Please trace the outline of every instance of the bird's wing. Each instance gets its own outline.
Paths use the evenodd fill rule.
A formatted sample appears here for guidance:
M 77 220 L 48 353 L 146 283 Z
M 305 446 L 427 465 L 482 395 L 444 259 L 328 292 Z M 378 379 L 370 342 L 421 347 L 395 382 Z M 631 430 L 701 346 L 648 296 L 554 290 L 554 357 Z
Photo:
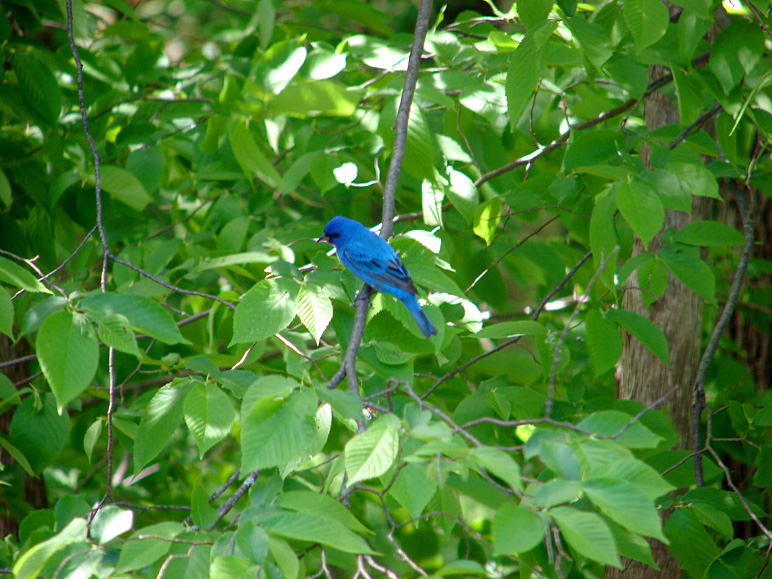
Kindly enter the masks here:
M 389 245 L 388 251 L 384 251 L 385 248 L 357 242 L 350 242 L 342 251 L 343 262 L 354 273 L 378 290 L 383 292 L 385 286 L 415 294 L 417 291 L 403 263 Z

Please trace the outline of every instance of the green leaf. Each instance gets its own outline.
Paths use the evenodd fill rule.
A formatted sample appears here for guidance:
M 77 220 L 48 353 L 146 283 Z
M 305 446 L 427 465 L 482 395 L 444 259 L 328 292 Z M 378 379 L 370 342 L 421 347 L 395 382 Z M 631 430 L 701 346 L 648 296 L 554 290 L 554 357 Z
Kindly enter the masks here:
M 656 470 L 647 464 L 636 459 L 621 459 L 594 467 L 589 476 L 619 480 L 624 480 L 634 485 L 652 501 L 672 491 L 674 487 L 664 480 Z
M 212 579 L 242 579 L 246 577 L 253 577 L 257 576 L 257 565 L 251 565 L 243 558 L 239 556 L 229 556 L 217 555 L 212 558 L 212 562 L 209 571 L 209 577 Z
M 454 575 L 473 575 L 486 576 L 489 574 L 482 565 L 476 561 L 470 560 L 456 560 L 445 565 L 439 570 L 435 572 L 435 575 L 442 577 Z
M 327 495 L 323 495 L 309 491 L 291 491 L 281 494 L 273 503 L 285 509 L 312 514 L 317 517 L 326 518 L 343 525 L 349 529 L 358 533 L 372 533 L 353 514 L 338 501 Z
M 700 523 L 690 509 L 684 508 L 677 508 L 669 517 L 664 528 L 664 534 L 670 540 L 669 550 L 679 562 L 682 568 L 693 577 L 703 577 L 706 570 L 710 564 L 719 554 L 719 550 L 710 535 Z
M 545 523 L 531 510 L 523 506 L 515 506 L 506 502 L 498 511 L 493 519 L 492 530 L 495 556 L 512 555 L 525 552 L 537 546 L 545 537 Z
M 235 412 L 228 396 L 217 386 L 209 382 L 205 384 L 199 382 L 188 392 L 183 405 L 184 418 L 187 425 L 194 437 L 199 450 L 200 459 L 212 447 L 228 435 L 235 419 Z
M 604 410 L 592 414 L 581 421 L 577 426 L 583 430 L 588 431 L 599 436 L 615 436 L 632 421 L 633 417 L 623 412 L 612 410 Z M 619 437 L 613 440 L 618 444 L 628 448 L 655 448 L 663 438 L 654 433 L 639 421 L 631 424 Z
M 772 487 L 772 449 L 768 446 L 762 446 L 760 449 L 755 461 L 756 471 L 753 480 L 753 484 L 760 488 L 768 488 Z
M 516 50 L 512 53 L 507 74 L 506 85 L 507 108 L 511 127 L 514 131 L 525 106 L 533 95 L 540 78 L 545 73 L 545 46 L 557 25 L 556 21 L 545 21 L 529 30 Z
M 103 545 L 115 538 L 128 531 L 132 528 L 134 521 L 133 511 L 112 505 L 108 505 L 101 508 L 94 517 L 90 529 L 90 535 L 98 544 Z
M 31 292 L 51 294 L 51 292 L 29 272 L 15 263 L 3 257 L 0 257 L 0 281 L 4 282 Z
M 585 317 L 587 346 L 593 366 L 595 377 L 599 376 L 615 366 L 622 353 L 622 344 L 617 326 L 609 317 L 605 317 L 597 310 L 592 310 Z
M 128 541 L 122 546 L 115 571 L 117 573 L 124 573 L 141 569 L 155 562 L 167 554 L 172 544 L 169 540 L 156 538 L 145 538 L 141 539 Z
M 557 507 L 548 512 L 557 524 L 569 545 L 580 554 L 590 559 L 619 568 L 622 568 L 618 555 L 618 551 L 611 532 L 606 524 L 600 516 L 594 513 L 579 511 L 569 507 Z
M 30 477 L 35 477 L 36 475 L 32 466 L 22 452 L 6 438 L 0 435 L 0 445 L 22 468 Z
M 507 338 L 520 335 L 529 336 L 542 336 L 547 333 L 547 329 L 540 323 L 528 320 L 511 322 L 501 322 L 493 325 L 487 326 L 475 334 L 470 335 L 470 337 L 477 338 Z
M 116 313 L 111 313 L 104 316 L 87 316 L 95 323 L 98 337 L 106 346 L 114 348 L 119 351 L 142 358 L 142 354 L 139 350 L 134 332 L 132 330 L 130 321 L 124 315 Z
M 191 500 L 191 517 L 194 524 L 200 529 L 208 529 L 216 523 L 218 518 L 217 510 L 212 507 L 209 503 L 209 497 L 201 482 L 201 476 L 194 485 Z
M 679 117 L 681 125 L 690 125 L 696 121 L 701 113 L 703 108 L 702 87 L 699 80 L 689 71 L 684 72 L 682 69 L 676 66 L 672 66 L 671 69 L 675 85 L 678 102 Z
M 615 480 L 604 478 L 595 478 L 584 481 L 582 487 L 585 495 L 607 516 L 630 531 L 655 538 L 667 544 L 667 540 L 662 533 L 662 524 L 659 516 L 651 500 L 632 484 L 626 481 Z
M 10 208 L 13 201 L 11 186 L 7 176 L 4 170 L 0 167 L 0 200 L 6 208 Z
M 443 226 L 444 215 L 442 206 L 445 198 L 445 188 L 446 184 L 445 180 L 434 176 L 436 178 L 430 179 L 425 179 L 422 181 L 421 192 L 423 219 L 424 223 L 430 227 Z
M 613 185 L 595 197 L 595 204 L 591 215 L 589 231 L 590 244 L 593 254 L 594 267 L 599 268 L 603 262 L 608 260 L 615 248 L 620 245 L 614 220 L 614 215 L 616 211 L 616 190 L 619 185 Z M 601 278 L 609 289 L 615 288 L 615 268 L 610 265 L 601 273 Z
M 297 314 L 300 320 L 309 331 L 318 345 L 322 335 L 332 319 L 333 309 L 331 301 L 324 287 L 310 285 L 300 286 L 298 290 L 297 301 Z
M 623 7 L 624 18 L 633 37 L 638 52 L 653 44 L 665 35 L 669 22 L 668 8 L 659 0 L 624 0 Z
M 703 246 L 743 246 L 745 241 L 743 235 L 738 231 L 732 227 L 724 223 L 715 221 L 699 221 L 686 226 L 676 233 L 674 241 L 688 245 Z
M 641 240 L 646 248 L 653 237 L 662 229 L 665 213 L 661 200 L 654 190 L 644 181 L 636 179 L 631 183 L 621 182 L 617 188 L 617 205 L 622 215 Z
M 682 251 L 679 247 L 672 245 L 667 245 L 657 254 L 669 271 L 687 287 L 711 303 L 715 303 L 715 279 L 711 269 L 699 256 L 698 251 Z
M 80 308 L 87 312 L 93 312 L 106 317 L 115 314 L 119 314 L 127 318 L 134 329 L 169 345 L 190 343 L 182 335 L 173 318 L 164 307 L 154 300 L 147 297 L 135 294 L 108 293 L 94 293 L 85 297 L 79 304 Z
M 555 478 L 538 487 L 534 493 L 533 497 L 536 505 L 545 508 L 556 506 L 562 503 L 569 503 L 575 501 L 581 491 L 581 486 L 578 481 L 570 481 L 558 478 Z
M 84 449 L 89 462 L 91 462 L 94 448 L 100 438 L 102 430 L 102 419 L 97 419 L 88 429 L 84 437 Z
M 298 286 L 294 281 L 283 278 L 273 279 L 261 280 L 247 292 L 236 309 L 234 316 L 234 333 L 231 344 L 264 340 L 286 328 L 296 315 L 297 308 Z
M 262 564 L 268 554 L 269 546 L 269 536 L 263 528 L 256 525 L 253 521 L 240 519 L 239 524 L 239 528 L 235 535 L 235 539 L 236 545 L 243 555 L 252 563 Z
M 330 13 L 360 24 L 381 35 L 388 37 L 394 36 L 395 32 L 392 26 L 394 23 L 388 15 L 369 4 L 354 0 L 322 0 L 317 3 L 320 10 Z
M 13 567 L 14 577 L 18 579 L 36 579 L 40 574 L 43 568 L 51 558 L 71 544 L 86 541 L 87 525 L 84 518 L 75 518 L 63 529 L 59 533 L 48 539 L 33 546 L 23 553 L 16 561 Z
M 316 396 L 312 389 L 305 392 L 291 395 L 287 403 L 273 413 L 271 407 L 265 403 L 256 402 L 246 416 L 242 415 L 241 445 L 242 449 L 242 472 L 247 473 L 255 470 L 277 466 L 281 467 L 289 463 L 316 453 L 321 450 L 320 440 L 314 415 L 316 408 Z
M 425 469 L 416 464 L 409 464 L 400 470 L 396 481 L 391 485 L 388 494 L 399 502 L 413 518 L 420 516 L 437 490 L 437 483 L 428 476 Z
M 764 49 L 765 39 L 762 30 L 749 21 L 747 22 L 740 19 L 725 27 L 714 41 L 711 51 L 711 59 L 708 67 L 718 80 L 725 94 L 729 95 L 742 81 L 745 76 L 754 72 L 758 68 Z
M 452 168 L 448 168 L 448 174 L 450 182 L 450 186 L 445 189 L 446 194 L 453 205 L 460 213 L 467 223 L 472 223 L 479 203 L 479 195 L 473 181 L 465 174 Z
M 299 563 L 298 557 L 292 547 L 283 539 L 276 536 L 272 535 L 268 537 L 268 543 L 269 549 L 281 572 L 282 578 L 293 579 L 298 579 Z
M 23 99 L 33 107 L 49 125 L 55 125 L 59 119 L 62 107 L 62 94 L 56 78 L 46 64 L 31 54 L 22 52 L 15 52 L 11 54 L 10 63 L 16 75 Z
M 326 384 L 317 387 L 317 393 L 320 399 L 324 402 L 329 403 L 333 410 L 343 418 L 356 420 L 362 418 L 363 414 L 363 407 L 361 399 L 352 392 L 335 389 L 330 391 Z
M 676 175 L 669 171 L 659 169 L 657 170 L 641 172 L 639 176 L 642 180 L 648 183 L 657 193 L 665 209 L 670 210 L 682 211 L 686 213 L 691 213 L 692 197 L 690 193 L 683 188 L 681 182 Z
M 520 468 L 518 463 L 507 453 L 503 451 L 492 447 L 484 446 L 477 447 L 472 451 L 472 455 L 477 461 L 482 466 L 491 473 L 506 482 L 514 491 L 523 491 L 522 483 L 520 479 Z
M 364 95 L 364 91 L 352 90 L 332 80 L 318 80 L 313 82 L 299 81 L 289 86 L 271 102 L 269 112 L 272 117 L 287 116 L 298 118 L 331 117 L 351 117 L 355 113 L 358 103 Z
M 266 157 L 258 146 L 251 132 L 248 119 L 241 119 L 230 133 L 230 140 L 232 149 L 238 163 L 247 178 L 251 180 L 257 178 L 273 188 L 279 188 L 281 183 L 281 176 L 272 164 Z
M 719 191 L 718 183 L 712 173 L 702 165 L 694 163 L 671 162 L 667 165 L 666 169 L 677 177 L 683 190 L 691 195 L 709 197 L 722 201 Z
M 136 437 L 134 441 L 134 458 L 135 474 L 139 473 L 147 464 L 157 456 L 166 445 L 183 419 L 183 406 L 185 398 L 189 392 L 198 382 L 191 378 L 174 378 L 172 382 L 160 388 L 152 398 L 140 421 Z
M 0 287 L 0 332 L 1 332 L 13 340 L 14 339 L 13 332 L 14 310 L 12 301 L 10 295 L 4 287 Z
M 279 42 L 274 44 L 268 49 L 256 68 L 254 76 L 268 92 L 278 95 L 289 85 L 304 63 L 307 55 L 307 49 L 296 39 Z
M 486 243 L 486 245 L 490 245 L 494 238 L 498 230 L 498 226 L 502 216 L 503 202 L 499 197 L 482 203 L 477 208 L 474 215 L 473 229 L 475 234 L 482 238 Z
M 617 324 L 623 327 L 635 337 L 660 360 L 664 364 L 669 367 L 669 352 L 667 340 L 662 330 L 653 322 L 649 319 L 632 311 L 611 309 L 607 315 Z
M 568 18 L 563 20 L 566 26 L 572 34 L 574 42 L 584 54 L 589 62 L 595 67 L 599 69 L 615 54 L 607 33 L 600 25 L 594 22 L 589 22 L 584 15 Z
M 390 469 L 397 455 L 398 449 L 400 421 L 394 414 L 385 414 L 380 416 L 371 424 L 365 432 L 357 435 L 349 440 L 345 446 L 344 453 L 346 473 L 348 474 L 348 484 L 352 485 L 357 482 L 381 476 Z
M 588 171 L 587 167 L 599 165 L 604 162 L 611 162 L 619 156 L 617 141 L 620 135 L 615 131 L 605 129 L 582 132 L 572 138 L 565 153 L 563 161 L 563 167 L 566 172 L 577 171 Z M 616 178 L 622 178 L 622 174 L 618 174 Z M 608 171 L 608 167 L 603 168 Z
M 137 211 L 143 211 L 147 205 L 153 201 L 153 198 L 149 195 L 140 181 L 134 174 L 120 167 L 109 165 L 101 165 L 101 186 L 103 190 L 107 192 L 114 198 Z
M 275 24 L 276 10 L 271 0 L 260 0 L 257 10 L 258 22 L 258 28 L 261 47 L 264 51 L 269 47 Z
M 702 524 L 717 531 L 727 539 L 731 541 L 734 537 L 734 533 L 732 521 L 726 513 L 708 503 L 696 502 L 691 504 L 691 511 Z
M 435 183 L 435 163 L 436 147 L 433 133 L 423 109 L 414 101 L 409 114 L 405 150 L 405 158 L 403 168 L 410 174 L 419 179 L 427 179 Z M 394 133 L 393 129 L 398 109 L 398 99 L 394 98 L 386 101 L 379 120 L 378 133 L 383 140 L 387 151 L 392 152 L 394 145 Z
M 9 442 L 27 459 L 28 463 L 36 473 L 40 473 L 54 462 L 61 453 L 65 447 L 70 430 L 70 422 L 69 415 L 65 412 L 60 415 L 57 411 L 55 397 L 50 394 L 43 394 L 42 409 L 37 407 L 35 397 L 29 396 L 15 409 L 9 429 Z
M 75 316 L 66 309 L 53 314 L 46 319 L 37 334 L 36 345 L 39 362 L 56 398 L 59 411 L 70 401 L 78 396 L 88 385 L 95 376 L 99 359 L 99 347 L 91 326 L 82 315 Z
M 529 29 L 546 19 L 549 15 L 553 6 L 553 0 L 518 0 L 516 4 L 518 16 L 525 26 Z
M 657 565 L 652 555 L 651 548 L 648 541 L 642 536 L 636 533 L 631 532 L 610 520 L 605 520 L 610 529 L 619 552 L 622 556 L 642 562 L 658 570 Z
M 311 513 L 289 512 L 283 512 L 276 515 L 271 516 L 261 523 L 262 527 L 270 533 L 276 534 L 290 539 L 308 541 L 328 546 L 347 553 L 362 554 L 371 554 L 375 553 L 362 538 L 337 521 L 326 517 L 321 517 Z

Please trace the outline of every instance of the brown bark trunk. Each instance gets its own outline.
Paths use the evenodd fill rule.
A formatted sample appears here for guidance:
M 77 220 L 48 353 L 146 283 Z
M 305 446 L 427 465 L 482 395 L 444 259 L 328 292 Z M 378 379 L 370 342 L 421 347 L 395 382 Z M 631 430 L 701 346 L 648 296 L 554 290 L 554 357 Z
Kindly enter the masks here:
M 692 389 L 698 364 L 701 333 L 702 299 L 669 274 L 669 283 L 663 296 L 646 309 L 635 276 L 631 280 L 632 289 L 624 294 L 624 308 L 647 317 L 661 328 L 668 340 L 670 369 L 637 340 L 626 334 L 623 338 L 623 352 L 617 372 L 618 380 L 617 396 L 621 399 L 630 399 L 650 404 L 677 387 L 676 391 L 668 399 L 668 409 L 671 421 L 681 435 L 680 448 L 688 448 L 691 440 L 691 417 Z M 656 541 L 651 541 L 653 557 L 659 567 L 659 571 L 638 561 L 624 560 L 625 569 L 621 570 L 609 568 L 606 574 L 607 579 L 677 578 L 683 576 L 680 566 L 664 545 Z M 649 130 L 680 122 L 675 102 L 658 92 L 646 101 L 644 117 Z M 692 207 L 692 216 L 674 211 L 666 211 L 664 229 L 671 228 L 676 231 L 700 217 L 705 205 L 696 199 Z M 663 246 L 661 233 L 650 242 L 648 250 L 655 253 Z M 655 66 L 650 71 L 651 82 L 668 71 Z M 632 255 L 644 252 L 643 244 L 636 238 Z M 649 166 L 650 151 L 646 148 L 641 152 L 644 165 Z

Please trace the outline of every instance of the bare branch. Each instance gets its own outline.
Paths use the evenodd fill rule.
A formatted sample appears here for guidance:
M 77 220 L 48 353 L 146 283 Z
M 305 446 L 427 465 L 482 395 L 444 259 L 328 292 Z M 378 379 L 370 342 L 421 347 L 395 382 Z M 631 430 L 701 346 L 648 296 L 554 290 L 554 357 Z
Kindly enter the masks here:
M 412 47 L 408 62 L 403 91 L 394 127 L 395 137 L 391 160 L 384 188 L 381 237 L 387 240 L 393 232 L 395 196 L 406 146 L 408 121 L 419 70 L 420 60 L 428 27 L 432 0 L 422 0 L 417 18 Z M 349 390 L 358 396 L 359 392 L 355 368 L 355 362 L 364 332 L 364 328 L 372 290 L 366 284 L 356 300 L 356 312 L 351 334 L 341 367 L 328 384 L 331 389 L 336 387 L 342 380 L 344 376 L 348 377 Z M 357 422 L 361 432 L 364 428 L 364 421 Z
M 227 501 L 217 509 L 217 518 L 210 527 L 209 530 L 213 529 L 222 519 L 248 491 L 254 484 L 261 470 L 256 470 L 249 474 L 241 485 Z
M 743 225 L 743 230 L 745 242 L 724 308 L 714 328 L 699 364 L 693 389 L 694 393 L 693 414 L 693 448 L 695 452 L 701 448 L 701 421 L 702 411 L 706 406 L 704 384 L 708 369 L 716 352 L 721 335 L 731 319 L 740 291 L 752 252 L 754 243 L 754 233 L 747 200 L 742 190 L 735 189 L 735 195 Z M 694 466 L 696 483 L 698 487 L 704 486 L 704 475 L 702 467 L 702 454 L 695 456 Z
M 559 292 L 560 292 L 565 285 L 576 273 L 592 255 L 592 251 L 588 251 L 581 259 L 568 273 L 549 294 L 543 298 L 532 314 L 531 319 L 532 321 L 536 321 L 545 307 L 554 296 Z
M 716 103 L 716 105 L 709 111 L 703 114 L 693 123 L 688 126 L 678 135 L 672 140 L 668 146 L 672 151 L 678 144 L 687 138 L 691 134 L 698 131 L 707 121 L 723 109 L 722 105 L 720 103 Z
M 591 279 L 583 295 L 579 300 L 572 314 L 566 323 L 556 345 L 551 367 L 550 372 L 548 395 L 545 405 L 545 414 L 548 419 L 551 415 L 554 399 L 556 373 L 559 360 L 559 354 L 566 336 L 572 325 L 573 321 L 578 314 L 581 307 L 585 302 L 596 281 L 607 266 L 611 263 L 619 248 L 615 247 L 605 259 L 603 259 L 597 271 Z
M 409 56 L 404 85 L 394 127 L 395 134 L 394 143 L 390 165 L 386 177 L 384 191 L 381 238 L 387 239 L 393 234 L 393 223 L 396 191 L 402 164 L 404 160 L 407 138 L 408 121 L 419 70 L 421 56 L 428 27 L 432 4 L 432 0 L 422 0 L 416 22 L 411 51 Z

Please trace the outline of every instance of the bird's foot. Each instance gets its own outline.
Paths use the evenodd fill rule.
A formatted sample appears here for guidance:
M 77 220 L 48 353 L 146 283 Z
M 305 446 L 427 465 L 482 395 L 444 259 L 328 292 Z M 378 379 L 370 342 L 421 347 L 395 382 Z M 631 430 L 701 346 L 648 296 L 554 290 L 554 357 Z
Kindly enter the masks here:
M 362 290 L 358 291 L 354 300 L 351 304 L 352 308 L 356 306 L 357 302 L 364 301 L 369 306 L 371 303 L 371 296 L 376 292 L 371 288 L 365 286 Z

